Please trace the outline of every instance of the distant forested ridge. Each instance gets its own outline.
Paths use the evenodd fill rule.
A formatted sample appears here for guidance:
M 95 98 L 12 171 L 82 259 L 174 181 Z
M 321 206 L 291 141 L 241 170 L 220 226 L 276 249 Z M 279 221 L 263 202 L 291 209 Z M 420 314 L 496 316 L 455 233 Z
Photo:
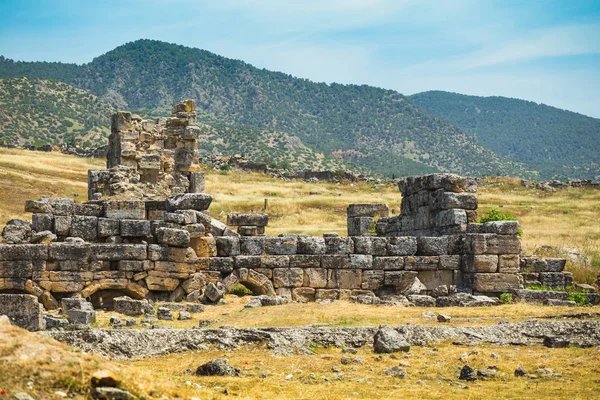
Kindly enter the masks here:
M 560 179 L 581 178 L 600 179 L 600 120 L 580 114 L 533 102 L 503 97 L 480 97 L 440 91 L 428 91 L 410 96 L 411 101 L 425 110 L 459 127 L 478 141 L 506 158 L 526 164 L 529 168 L 537 170 L 547 179 L 556 178 Z

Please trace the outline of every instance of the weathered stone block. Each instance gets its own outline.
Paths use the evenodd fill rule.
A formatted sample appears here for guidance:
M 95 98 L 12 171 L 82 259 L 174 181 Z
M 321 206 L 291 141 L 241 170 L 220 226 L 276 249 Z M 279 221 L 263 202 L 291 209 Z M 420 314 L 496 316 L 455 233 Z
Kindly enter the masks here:
M 124 237 L 146 237 L 151 235 L 151 221 L 147 220 L 135 220 L 122 219 L 120 222 L 120 235 Z
M 326 247 L 324 238 L 316 237 L 299 237 L 297 240 L 297 254 L 325 254 Z
M 460 268 L 461 262 L 461 256 L 457 255 L 443 255 L 439 257 L 439 269 L 444 270 L 457 270 Z
M 0 278 L 20 278 L 24 279 L 32 276 L 33 266 L 31 261 L 24 260 L 22 261 L 15 260 L 13 261 L 0 261 Z
M 327 270 L 323 268 L 305 268 L 304 271 L 304 278 L 302 286 L 314 288 L 325 288 L 327 284 Z
M 362 286 L 361 284 L 362 289 L 369 290 L 377 290 L 381 288 L 384 284 L 384 271 L 382 270 L 379 271 L 375 270 L 363 270 L 362 281 Z
M 409 256 L 404 258 L 404 269 L 412 271 L 437 270 L 439 267 L 439 256 Z
M 407 292 L 411 288 L 417 277 L 418 273 L 414 271 L 384 271 L 384 285 L 394 287 L 397 293 L 402 293 Z
M 173 291 L 179 286 L 180 280 L 173 278 L 168 278 L 149 275 L 145 280 L 148 289 L 154 291 Z
M 205 236 L 203 237 L 194 238 L 190 240 L 190 247 L 194 249 L 198 257 L 217 257 L 217 252 L 216 241 L 214 237 L 210 236 Z
M 32 215 L 32 229 L 37 232 L 48 231 L 54 232 L 54 217 L 52 214 L 40 213 L 36 213 Z
M 113 298 L 114 312 L 122 314 L 129 316 L 139 316 L 143 315 L 147 313 L 153 313 L 152 307 L 147 300 L 135 300 L 127 296 L 122 296 Z
M 404 257 L 396 256 L 387 256 L 385 257 L 373 257 L 372 266 L 374 270 L 404 270 Z
M 347 219 L 347 230 L 348 236 L 354 236 L 358 237 L 363 235 L 367 235 L 372 228 L 374 227 L 375 223 L 375 219 L 371 217 L 350 217 L 350 215 Z
M 304 271 L 300 268 L 277 268 L 273 270 L 273 279 L 274 287 L 278 288 L 285 287 L 301 287 L 303 283 L 304 277 Z
M 90 325 L 95 322 L 96 318 L 96 312 L 93 310 L 87 310 L 73 309 L 69 310 L 67 314 L 69 323 L 76 325 Z
M 250 269 L 261 268 L 261 256 L 238 256 L 234 258 L 234 268 L 236 269 L 245 268 Z
M 217 251 L 217 255 L 223 257 L 227 257 L 236 256 L 240 254 L 240 239 L 235 237 L 216 237 Z
M 348 257 L 350 257 L 350 269 L 373 269 L 373 256 L 366 254 L 352 254 Z
M 104 203 L 104 215 L 106 218 L 119 220 L 124 219 L 134 219 L 141 220 L 146 218 L 146 213 L 145 204 L 143 201 L 133 200 L 110 200 L 105 202 Z
M 59 236 L 70 236 L 70 232 L 71 224 L 72 219 L 71 216 L 55 216 L 54 219 L 54 232 Z
M 61 312 L 66 315 L 69 311 L 74 309 L 79 310 L 94 310 L 92 303 L 83 298 L 62 298 L 61 301 Z
M 192 172 L 189 179 L 190 181 L 189 192 L 192 193 L 203 193 L 205 190 L 205 174 L 202 172 Z
M 290 261 L 289 256 L 262 256 L 261 259 L 261 268 L 288 268 L 290 265 Z
M 418 277 L 421 282 L 427 289 L 431 291 L 443 285 L 448 286 L 454 285 L 454 271 L 450 270 L 439 270 L 435 271 L 421 271 L 418 273 Z
M 409 256 L 417 254 L 417 237 L 389 237 L 387 244 L 387 254 L 391 256 Z
M 302 287 L 300 288 L 294 288 L 292 291 L 292 299 L 295 301 L 303 303 L 310 302 L 314 302 L 315 300 L 315 295 L 316 291 L 314 288 L 306 287 Z
M 98 218 L 91 216 L 76 216 L 78 215 L 72 217 L 72 221 L 71 226 L 70 233 L 72 237 L 78 237 L 86 241 L 93 241 L 97 238 L 98 222 Z M 35 215 L 41 215 L 40 213 Z
M 31 331 L 37 331 L 45 329 L 45 324 L 43 316 L 43 306 L 38 302 L 36 297 L 32 295 L 18 294 L 0 294 L 0 315 L 7 315 L 12 324 Z
M 266 254 L 279 255 L 289 255 L 296 254 L 297 250 L 297 238 L 293 237 L 264 237 L 264 250 Z
M 166 207 L 167 211 L 172 212 L 179 210 L 190 210 L 203 211 L 208 209 L 212 201 L 212 196 L 208 194 L 204 193 L 184 193 L 186 194 L 181 194 L 167 198 L 166 203 Z
M 268 225 L 268 214 L 228 214 L 227 219 L 227 225 L 236 226 L 261 226 L 263 227 Z
M 520 272 L 520 259 L 519 255 L 512 254 L 508 255 L 500 255 L 498 263 L 498 273 L 511 273 L 515 274 Z
M 315 294 L 315 301 L 334 300 L 338 299 L 339 295 L 339 290 L 335 289 L 316 289 Z
M 54 260 L 87 260 L 90 255 L 90 245 L 86 244 L 74 243 L 53 243 L 48 246 L 49 252 L 49 259 Z
M 417 255 L 427 256 L 444 255 L 448 254 L 448 236 L 443 236 L 439 237 L 417 237 Z
M 246 255 L 262 255 L 264 251 L 264 237 L 241 237 L 240 240 L 240 250 L 241 254 Z
M 187 248 L 190 244 L 190 234 L 186 230 L 180 229 L 164 228 L 160 228 L 156 230 L 156 235 L 157 241 L 161 244 L 166 246 L 181 247 Z
M 446 192 L 440 189 L 433 198 L 432 207 L 438 210 L 459 209 L 472 210 L 476 210 L 478 206 L 478 202 L 476 196 L 470 193 L 460 193 Z
M 350 204 L 347 209 L 347 215 L 350 217 L 373 217 L 377 216 L 381 217 L 385 217 L 389 216 L 389 208 L 386 204 L 378 203 L 366 203 L 364 204 Z
M 52 207 L 47 201 L 31 200 L 26 200 L 24 212 L 37 213 L 46 213 L 51 214 L 52 212 Z
M 88 216 L 101 217 L 103 214 L 103 206 L 98 204 L 86 203 L 74 203 L 72 207 L 72 211 L 73 215 L 79 215 Z
M 323 239 L 325 240 L 326 254 L 352 254 L 354 251 L 354 243 L 352 238 L 332 237 L 327 237 Z
M 467 216 L 465 210 L 459 209 L 448 209 L 450 210 L 439 211 L 435 217 L 435 226 L 440 227 L 444 227 L 448 226 L 457 225 L 468 224 Z
M 209 269 L 212 270 L 222 272 L 229 272 L 233 271 L 234 263 L 233 258 L 229 257 L 212 257 L 209 262 Z
M 498 271 L 498 255 L 466 255 L 462 257 L 462 271 L 467 272 L 475 272 L 492 273 Z
M 147 246 L 143 244 L 92 244 L 89 248 L 90 254 L 92 259 L 103 261 L 137 260 L 145 260 L 147 257 Z
M 290 267 L 307 268 L 320 268 L 321 264 L 321 259 L 320 255 L 293 255 L 289 257 L 290 263 Z
M 482 293 L 498 293 L 509 292 L 520 288 L 520 281 L 518 275 L 514 274 L 488 273 L 475 273 L 473 276 L 473 290 Z
M 329 269 L 341 269 L 350 268 L 350 257 L 347 255 L 338 255 L 321 255 L 321 267 Z
M 337 288 L 344 289 L 360 289 L 362 282 L 362 270 L 346 269 L 331 271 L 336 274 Z

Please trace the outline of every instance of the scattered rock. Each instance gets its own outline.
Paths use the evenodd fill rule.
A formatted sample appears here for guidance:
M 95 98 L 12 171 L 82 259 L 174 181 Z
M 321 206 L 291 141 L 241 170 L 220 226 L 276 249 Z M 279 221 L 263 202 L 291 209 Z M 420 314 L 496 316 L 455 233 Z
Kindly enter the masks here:
M 363 365 L 364 363 L 364 361 L 362 359 L 358 358 L 354 358 L 346 356 L 342 356 L 340 361 L 342 365 L 358 364 Z
M 544 346 L 551 348 L 565 348 L 569 347 L 571 343 L 568 339 L 561 338 L 556 336 L 545 336 L 543 342 Z
M 526 375 L 527 374 L 525 370 L 522 366 L 519 366 L 516 370 L 515 368 L 514 375 L 516 377 L 522 377 Z
M 36 400 L 28 394 L 24 392 L 19 392 L 14 394 L 13 394 L 11 398 L 13 400 Z
M 357 354 L 357 350 L 353 348 L 344 348 L 343 350 L 342 348 L 342 353 L 345 354 Z
M 92 398 L 99 400 L 136 400 L 137 398 L 126 390 L 110 387 L 96 387 L 92 393 Z
M 93 373 L 90 381 L 93 387 L 116 387 L 120 385 L 121 380 L 112 372 L 108 370 L 100 370 Z
M 447 323 L 445 322 L 450 322 L 451 318 L 450 316 L 442 314 L 438 314 L 437 317 L 438 322 Z
M 166 307 L 160 306 L 158 308 L 158 312 L 157 316 L 159 320 L 173 320 L 172 310 Z
M 239 376 L 241 372 L 240 369 L 234 368 L 224 359 L 215 359 L 217 360 L 212 360 L 198 367 L 195 374 L 201 376 Z
M 218 303 L 223 297 L 224 295 L 224 291 L 218 287 L 213 283 L 209 283 L 206 287 L 204 291 L 204 295 L 203 297 L 205 302 L 211 303 L 214 304 Z
M 465 365 L 464 365 L 460 372 L 459 379 L 462 380 L 472 382 L 476 380 L 477 378 L 475 370 L 467 364 Z
M 403 369 L 397 366 L 394 366 L 389 369 L 385 370 L 384 373 L 385 375 L 392 376 L 396 377 L 403 378 L 406 376 L 406 371 Z
M 381 326 L 377 332 L 374 337 L 374 351 L 377 353 L 391 353 L 401 351 L 408 352 L 410 348 L 409 344 L 403 336 L 394 329 L 388 326 Z
M 191 319 L 191 314 L 189 312 L 185 311 L 179 311 L 178 318 L 178 320 L 187 320 Z

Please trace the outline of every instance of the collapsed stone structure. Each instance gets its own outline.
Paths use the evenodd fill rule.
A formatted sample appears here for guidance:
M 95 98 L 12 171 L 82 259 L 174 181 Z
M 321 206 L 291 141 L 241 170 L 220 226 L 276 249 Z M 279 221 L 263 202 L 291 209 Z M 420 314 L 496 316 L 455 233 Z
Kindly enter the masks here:
M 295 235 L 264 236 L 267 215 L 234 214 L 229 216 L 228 225 L 238 227 L 238 233 L 208 215 L 212 197 L 204 192 L 204 176 L 198 169 L 195 146 L 194 103 L 189 101 L 176 105 L 172 117 L 151 124 L 123 111 L 114 115 L 107 170 L 89 171 L 89 201 L 80 204 L 68 199 L 29 200 L 24 208 L 33 214 L 31 224 L 21 221 L 9 223 L 3 233 L 4 243 L 0 244 L 0 293 L 23 293 L 36 296 L 46 309 L 57 308 L 62 298 L 89 298 L 96 307 L 107 306 L 115 297 L 126 295 L 134 299 L 208 301 L 218 300 L 218 292 L 230 290 L 240 282 L 257 294 L 287 296 L 296 301 L 309 301 L 363 297 L 408 296 L 411 303 L 435 306 L 436 300 L 431 295 L 441 298 L 458 291 L 495 296 L 523 288 L 524 279 L 562 289 L 572 281 L 572 275 L 563 271 L 565 261 L 522 259 L 518 223 L 513 221 L 476 224 L 476 185 L 473 180 L 449 174 L 436 174 L 400 180 L 399 187 L 403 194 L 400 216 L 390 217 L 387 205 L 350 205 L 348 209 L 348 237 Z M 123 190 L 139 191 L 147 187 L 154 197 L 167 192 L 170 196 L 160 199 L 123 199 L 114 197 Z M 123 171 L 136 179 L 124 182 Z M 370 234 L 375 224 L 377 234 Z

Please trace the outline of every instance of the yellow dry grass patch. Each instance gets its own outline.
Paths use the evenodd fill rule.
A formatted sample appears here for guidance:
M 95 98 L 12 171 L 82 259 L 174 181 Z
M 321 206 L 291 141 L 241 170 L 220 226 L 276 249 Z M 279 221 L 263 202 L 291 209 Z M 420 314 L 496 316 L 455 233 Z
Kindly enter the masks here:
M 292 303 L 279 306 L 252 308 L 244 308 L 250 297 L 238 297 L 234 295 L 226 295 L 226 304 L 206 307 L 204 312 L 192 315 L 192 320 L 177 321 L 178 311 L 173 311 L 174 321 L 158 321 L 158 325 L 179 328 L 191 328 L 199 325 L 199 320 L 213 320 L 218 321 L 208 326 L 217 327 L 224 325 L 239 327 L 282 327 L 318 324 L 334 327 L 367 326 L 413 324 L 428 324 L 437 323 L 423 317 L 423 312 L 430 311 L 438 312 L 453 317 L 448 325 L 496 325 L 500 320 L 514 322 L 554 315 L 599 312 L 599 307 L 575 307 L 571 308 L 540 306 L 522 303 L 511 304 L 489 307 L 449 307 L 437 309 L 422 307 L 381 306 L 357 304 L 346 301 L 337 301 L 331 304 L 309 303 Z M 109 318 L 116 313 L 106 312 L 97 312 L 97 327 L 109 327 Z
M 444 399 L 591 399 L 600 397 L 598 349 L 548 349 L 540 346 L 528 347 L 513 347 L 489 345 L 470 347 L 444 343 L 433 347 L 412 347 L 410 352 L 378 357 L 368 345 L 358 350 L 358 354 L 349 356 L 363 359 L 364 364 L 341 365 L 341 349 L 327 348 L 311 348 L 313 355 L 294 355 L 287 357 L 274 357 L 269 349 L 259 346 L 250 346 L 230 351 L 215 349 L 209 351 L 189 352 L 136 361 L 118 362 L 126 376 L 142 382 L 148 382 L 169 397 L 189 398 L 292 399 L 380 399 L 405 398 Z M 226 358 L 234 367 L 243 369 L 242 377 L 197 377 L 192 372 L 201 364 L 216 358 Z M 467 354 L 465 362 L 476 369 L 496 365 L 501 376 L 490 380 L 467 384 L 458 380 L 459 370 L 465 363 L 459 359 L 463 354 Z M 520 366 L 533 375 L 538 368 L 551 368 L 562 377 L 516 378 L 513 373 Z M 398 365 L 408 373 L 405 378 L 388 376 L 383 372 Z M 260 373 L 268 371 L 265 378 L 259 377 Z

